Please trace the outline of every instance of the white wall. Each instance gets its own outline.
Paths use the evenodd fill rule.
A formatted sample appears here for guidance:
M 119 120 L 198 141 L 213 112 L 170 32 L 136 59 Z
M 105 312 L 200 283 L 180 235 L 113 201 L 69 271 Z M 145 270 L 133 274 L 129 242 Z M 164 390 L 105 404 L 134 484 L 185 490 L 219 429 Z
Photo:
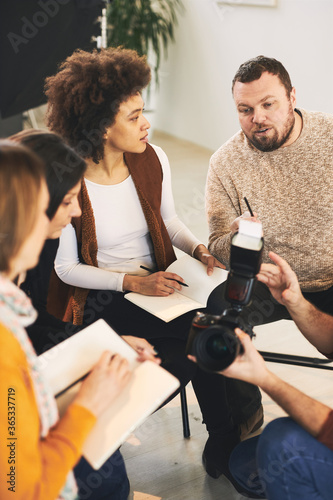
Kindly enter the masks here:
M 296 88 L 298 106 L 333 113 L 333 58 L 332 54 L 333 26 L 333 0 L 277 0 L 277 7 L 261 7 L 234 5 L 218 5 L 215 0 L 183 0 L 186 8 L 185 15 L 181 17 L 176 33 L 176 43 L 170 47 L 167 60 L 162 64 L 160 89 L 157 95 L 155 126 L 159 130 L 214 150 L 238 130 L 239 126 L 230 88 L 233 77 L 240 64 L 252 57 L 262 54 L 280 60 L 286 67 Z

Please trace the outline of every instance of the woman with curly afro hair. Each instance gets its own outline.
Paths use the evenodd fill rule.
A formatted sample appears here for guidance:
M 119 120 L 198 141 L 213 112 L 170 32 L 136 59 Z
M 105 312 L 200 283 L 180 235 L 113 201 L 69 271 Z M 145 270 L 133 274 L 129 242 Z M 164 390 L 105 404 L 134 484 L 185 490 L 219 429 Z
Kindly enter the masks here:
M 100 318 L 105 319 L 119 334 L 142 337 L 152 343 L 162 360 L 162 366 L 178 377 L 183 387 L 191 379 L 209 435 L 203 457 L 207 472 L 216 478 L 223 473 L 229 476 L 228 459 L 233 448 L 239 441 L 239 426 L 234 424 L 226 395 L 225 379 L 212 373 L 206 373 L 186 358 L 185 352 L 186 340 L 194 314 L 193 311 L 166 323 L 126 300 L 125 293 L 130 291 L 153 296 L 167 296 L 182 288 L 182 276 L 164 271 L 176 258 L 173 245 L 207 265 L 207 274 L 212 274 L 214 266 L 223 267 L 179 219 L 175 211 L 171 185 L 171 177 L 168 159 L 162 149 L 148 143 L 149 123 L 143 114 L 144 106 L 141 92 L 150 82 L 150 69 L 144 57 L 139 57 L 135 51 L 121 48 L 110 48 L 90 53 L 79 50 L 65 60 L 57 74 L 46 80 L 46 92 L 48 103 L 48 126 L 63 137 L 86 161 L 87 167 L 80 195 L 82 214 L 63 230 L 55 264 L 56 273 L 62 282 L 59 286 L 70 285 L 69 294 L 59 293 L 54 279 L 50 292 L 53 311 L 66 321 L 87 325 Z M 66 304 L 60 304 L 58 297 L 67 297 Z M 141 266 L 156 271 L 148 274 Z

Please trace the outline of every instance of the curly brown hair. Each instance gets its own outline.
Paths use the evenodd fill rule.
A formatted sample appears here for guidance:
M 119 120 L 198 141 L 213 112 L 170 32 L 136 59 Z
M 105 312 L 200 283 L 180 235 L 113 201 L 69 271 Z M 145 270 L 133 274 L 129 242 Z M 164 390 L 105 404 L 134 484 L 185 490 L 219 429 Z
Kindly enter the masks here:
M 97 50 L 91 52 L 77 50 L 61 64 L 58 73 L 46 79 L 45 92 L 48 99 L 47 124 L 50 129 L 63 137 L 68 143 L 82 157 L 91 158 L 97 164 L 104 156 L 105 135 L 107 129 L 114 123 L 121 104 L 137 93 L 142 91 L 150 82 L 151 72 L 145 56 L 140 57 L 136 51 L 120 47 Z
M 281 62 L 273 58 L 266 57 L 262 55 L 260 55 L 243 63 L 239 68 L 236 73 L 232 83 L 232 93 L 236 82 L 247 83 L 257 80 L 261 77 L 262 73 L 267 72 L 277 76 L 286 90 L 287 96 L 289 96 L 292 89 L 292 83 L 289 74 Z

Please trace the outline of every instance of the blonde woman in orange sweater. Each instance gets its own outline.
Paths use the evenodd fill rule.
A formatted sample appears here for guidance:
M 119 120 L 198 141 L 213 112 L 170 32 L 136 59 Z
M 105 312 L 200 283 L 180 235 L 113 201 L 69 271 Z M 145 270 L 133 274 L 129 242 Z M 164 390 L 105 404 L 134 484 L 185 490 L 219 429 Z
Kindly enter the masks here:
M 105 352 L 96 366 L 85 380 L 79 393 L 63 417 L 59 419 L 55 402 L 38 370 L 36 355 L 24 328 L 35 320 L 36 313 L 29 299 L 12 281 L 19 274 L 36 265 L 48 230 L 49 220 L 46 215 L 49 199 L 42 163 L 31 151 L 7 141 L 0 141 L 0 360 L 0 499 L 5 500 L 12 498 L 19 500 L 52 500 L 59 499 L 70 500 L 78 498 L 76 481 L 72 470 L 80 459 L 82 447 L 97 418 L 124 387 L 131 375 L 126 361 L 118 356 L 112 357 L 109 352 Z M 129 488 L 125 469 L 122 461 L 123 472 L 115 491 L 103 492 L 109 499 L 127 499 Z M 89 498 L 107 498 L 100 495 Z

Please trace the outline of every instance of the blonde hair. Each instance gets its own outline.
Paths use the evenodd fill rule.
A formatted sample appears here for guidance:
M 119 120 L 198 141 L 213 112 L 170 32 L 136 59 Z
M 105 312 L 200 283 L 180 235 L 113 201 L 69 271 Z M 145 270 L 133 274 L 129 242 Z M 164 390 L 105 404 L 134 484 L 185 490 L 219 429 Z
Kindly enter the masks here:
M 26 148 L 8 140 L 0 140 L 0 272 L 8 272 L 10 269 L 10 262 L 18 253 L 22 245 L 32 230 L 35 222 L 38 207 L 37 203 L 39 198 L 40 191 L 44 178 L 44 166 L 41 160 L 31 151 Z

